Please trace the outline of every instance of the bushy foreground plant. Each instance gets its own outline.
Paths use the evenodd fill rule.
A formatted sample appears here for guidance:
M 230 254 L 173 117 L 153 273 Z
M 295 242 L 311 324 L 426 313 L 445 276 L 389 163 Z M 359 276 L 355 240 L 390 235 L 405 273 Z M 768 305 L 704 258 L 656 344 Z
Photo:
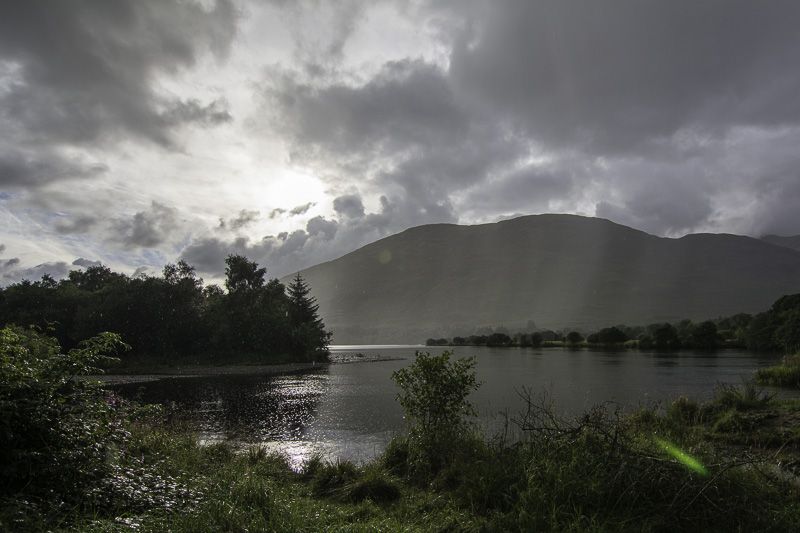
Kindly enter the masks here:
M 122 440 L 125 432 L 114 415 L 114 409 L 105 392 L 78 376 L 99 372 L 98 366 L 112 354 L 125 347 L 117 335 L 104 333 L 81 343 L 80 347 L 63 354 L 55 340 L 32 330 L 17 328 L 3 328 L 0 332 L 0 461 L 2 465 L 0 489 L 3 498 L 18 493 L 37 499 L 57 501 L 59 506 L 73 506 L 95 496 L 92 489 L 97 486 L 98 480 L 109 474 L 108 458 L 114 444 Z
M 474 370 L 475 358 L 453 359 L 451 352 L 446 351 L 439 355 L 431 355 L 426 352 L 418 352 L 412 365 L 394 372 L 391 377 L 400 388 L 398 400 L 404 411 L 409 428 L 408 447 L 409 465 L 419 473 L 435 474 L 445 465 L 448 459 L 470 435 L 470 418 L 476 414 L 468 398 L 469 394 L 479 387 Z
M 80 343 L 79 347 L 63 353 L 55 340 L 34 330 L 9 327 L 0 329 L 0 475 L 0 530 L 31 530 L 46 529 L 89 513 L 98 515 L 174 505 L 178 501 L 191 499 L 191 495 L 176 478 L 138 454 L 130 454 L 132 409 L 126 409 L 118 398 L 82 376 L 101 373 L 100 366 L 110 361 L 113 355 L 128 348 L 116 334 L 104 333 Z
M 756 381 L 763 385 L 798 388 L 800 388 L 800 354 L 796 355 L 786 356 L 780 364 L 765 368 L 759 369 L 756 374 Z

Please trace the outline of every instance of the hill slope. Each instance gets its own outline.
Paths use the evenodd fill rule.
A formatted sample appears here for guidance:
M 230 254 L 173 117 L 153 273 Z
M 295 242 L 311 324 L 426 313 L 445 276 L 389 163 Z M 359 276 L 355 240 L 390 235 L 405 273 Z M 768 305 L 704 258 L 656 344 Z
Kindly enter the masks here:
M 766 235 L 761 238 L 761 239 L 769 243 L 781 246 L 795 250 L 800 251 L 800 235 L 790 236 Z
M 693 234 L 678 239 L 660 238 L 606 220 L 568 215 L 535 215 L 489 224 L 470 226 L 443 224 L 416 227 L 368 245 L 338 259 L 302 271 L 320 304 L 320 310 L 337 343 L 372 342 L 418 342 L 428 336 L 471 332 L 474 327 L 503 325 L 509 328 L 523 328 L 532 320 L 539 326 L 589 328 L 620 323 L 637 324 L 686 318 L 700 319 L 729 314 L 764 310 L 779 296 L 800 291 L 800 252 L 747 237 L 722 234 Z

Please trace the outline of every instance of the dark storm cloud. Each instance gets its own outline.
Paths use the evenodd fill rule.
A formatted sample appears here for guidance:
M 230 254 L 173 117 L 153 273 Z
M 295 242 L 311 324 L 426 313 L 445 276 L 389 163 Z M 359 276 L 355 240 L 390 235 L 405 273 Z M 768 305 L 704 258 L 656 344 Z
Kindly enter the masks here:
M 800 69 L 796 69 L 796 54 L 800 47 L 800 4 L 779 1 L 756 5 L 745 1 L 671 2 L 620 0 L 604 3 L 552 0 L 537 2 L 422 2 L 409 11 L 421 24 L 437 25 L 442 44 L 451 51 L 445 66 L 418 59 L 390 60 L 372 76 L 330 75 L 321 80 L 303 75 L 302 70 L 273 70 L 264 90 L 278 130 L 290 140 L 293 159 L 338 170 L 334 181 L 356 176 L 374 190 L 391 191 L 396 209 L 410 213 L 414 224 L 457 220 L 466 212 L 490 214 L 493 209 L 535 213 L 557 204 L 571 211 L 594 204 L 598 213 L 636 223 L 655 233 L 674 233 L 736 222 L 732 212 L 746 210 L 751 223 L 737 222 L 739 230 L 758 232 L 762 226 L 800 228 L 800 221 L 780 216 L 795 207 L 792 183 L 800 181 L 800 153 L 775 155 L 781 146 L 791 146 L 800 117 Z M 730 158 L 720 146 L 748 130 L 761 151 L 751 154 L 759 164 L 749 175 L 730 165 Z M 546 158 L 535 173 L 514 175 L 530 158 Z M 778 214 L 773 223 L 756 216 L 762 212 Z M 772 178 L 776 166 L 788 169 L 782 178 Z M 775 195 L 760 194 L 770 184 L 778 187 Z M 396 229 L 403 229 L 403 217 L 392 217 Z M 759 136 L 771 138 L 772 147 L 756 141 Z
M 152 248 L 165 242 L 178 230 L 178 212 L 175 208 L 153 201 L 149 209 L 135 213 L 130 219 L 117 220 L 114 226 L 115 235 L 112 239 L 119 242 L 129 248 Z
M 588 4 L 573 0 L 546 0 L 538 2 L 516 1 L 476 5 L 472 9 L 456 6 L 457 14 L 473 24 L 453 30 L 454 45 L 450 58 L 450 77 L 484 105 L 523 128 L 535 138 L 558 145 L 567 141 L 600 150 L 628 150 L 651 138 L 667 136 L 690 124 L 714 132 L 734 124 L 765 125 L 796 123 L 800 116 L 800 102 L 791 96 L 800 90 L 800 74 L 792 67 L 800 42 L 800 6 L 795 2 L 779 1 L 754 4 L 748 1 L 713 0 L 704 2 L 619 0 Z
M 86 168 L 59 156 L 55 145 L 71 144 L 91 147 L 125 134 L 167 146 L 175 144 L 171 128 L 187 122 L 213 124 L 230 120 L 230 116 L 222 100 L 204 104 L 197 101 L 168 98 L 157 94 L 151 83 L 159 72 L 174 72 L 193 65 L 199 55 L 209 50 L 220 58 L 226 54 L 236 28 L 237 11 L 229 0 L 219 0 L 209 10 L 194 2 L 110 2 L 102 0 L 81 0 L 62 2 L 32 1 L 4 2 L 0 8 L 0 70 L 0 116 L 3 120 L 5 140 L 16 147 L 0 151 L 0 179 L 3 184 L 34 185 L 64 177 L 86 175 Z

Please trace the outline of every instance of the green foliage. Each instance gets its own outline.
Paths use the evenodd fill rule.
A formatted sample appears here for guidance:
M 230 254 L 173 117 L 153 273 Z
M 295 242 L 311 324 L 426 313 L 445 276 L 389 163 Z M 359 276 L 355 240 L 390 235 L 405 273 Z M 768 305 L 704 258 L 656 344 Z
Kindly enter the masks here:
M 800 355 L 786 356 L 780 364 L 765 368 L 759 369 L 756 373 L 756 380 L 759 384 L 773 386 L 800 388 Z
M 38 497 L 49 495 L 62 501 L 74 501 L 79 495 L 75 490 L 88 490 L 106 470 L 105 461 L 109 443 L 119 439 L 120 431 L 104 392 L 78 376 L 99 372 L 98 366 L 125 346 L 116 335 L 105 333 L 81 343 L 80 347 L 63 354 L 55 340 L 33 331 L 19 328 L 3 328 L 0 332 L 0 462 L 4 465 L 0 487 L 3 497 L 20 492 Z
M 696 402 L 684 396 L 681 396 L 671 403 L 667 409 L 667 418 L 679 424 L 691 425 L 697 423 L 700 412 L 700 407 Z
M 445 351 L 437 357 L 425 352 L 417 352 L 414 364 L 394 372 L 391 377 L 399 387 L 398 401 L 403 409 L 409 426 L 410 435 L 409 458 L 415 469 L 435 473 L 446 463 L 451 446 L 465 438 L 470 428 L 469 418 L 476 414 L 468 398 L 469 394 L 479 387 L 474 371 L 475 359 L 451 359 L 452 353 Z
M 762 391 L 753 381 L 744 382 L 741 387 L 725 384 L 718 385 L 715 390 L 713 403 L 727 409 L 734 409 L 738 411 L 744 411 L 752 409 L 762 408 L 768 404 L 772 398 L 772 396 Z

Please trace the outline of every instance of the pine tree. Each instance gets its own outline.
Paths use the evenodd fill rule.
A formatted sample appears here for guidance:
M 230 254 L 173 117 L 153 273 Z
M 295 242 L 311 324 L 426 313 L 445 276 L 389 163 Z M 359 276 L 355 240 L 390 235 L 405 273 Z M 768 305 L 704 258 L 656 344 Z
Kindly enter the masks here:
M 287 288 L 289 303 L 288 308 L 290 325 L 292 329 L 294 350 L 296 354 L 310 356 L 320 353 L 327 354 L 327 348 L 331 338 L 331 334 L 325 330 L 324 322 L 318 313 L 319 306 L 314 298 L 310 293 L 310 288 L 300 274 L 298 273 Z

